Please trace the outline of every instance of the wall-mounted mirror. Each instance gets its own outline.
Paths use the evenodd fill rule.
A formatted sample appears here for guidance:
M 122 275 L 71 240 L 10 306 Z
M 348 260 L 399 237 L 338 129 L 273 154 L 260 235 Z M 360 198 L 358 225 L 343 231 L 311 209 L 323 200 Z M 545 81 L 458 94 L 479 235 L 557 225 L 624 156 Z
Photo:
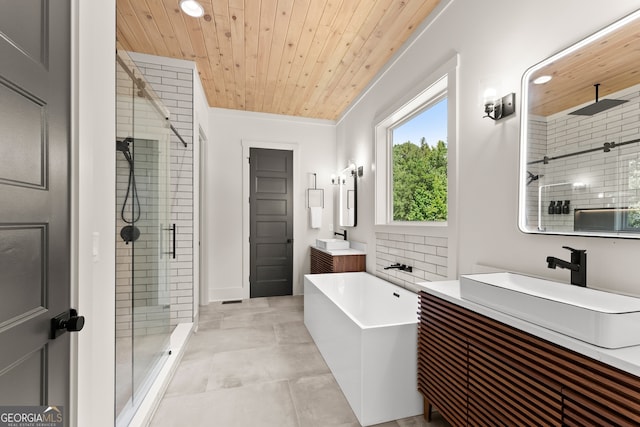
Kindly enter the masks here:
M 519 226 L 523 232 L 635 238 L 640 237 L 640 10 L 530 68 L 523 76 L 520 176 Z
M 358 176 L 362 176 L 362 167 L 357 167 L 351 162 L 347 167 L 338 173 L 337 178 L 339 189 L 338 214 L 340 227 L 353 227 L 357 226 L 357 180 Z

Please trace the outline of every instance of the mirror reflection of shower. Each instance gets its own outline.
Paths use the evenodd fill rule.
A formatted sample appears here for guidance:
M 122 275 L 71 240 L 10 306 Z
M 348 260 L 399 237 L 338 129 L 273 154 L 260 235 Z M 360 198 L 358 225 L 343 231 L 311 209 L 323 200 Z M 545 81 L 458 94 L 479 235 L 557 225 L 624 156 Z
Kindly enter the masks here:
M 134 163 L 129 146 L 133 140 L 130 136 L 121 141 L 116 140 L 116 150 L 122 152 L 129 166 L 129 174 L 127 187 L 120 213 L 121 218 L 127 225 L 121 229 L 120 234 L 125 244 L 136 241 L 140 235 L 140 229 L 134 225 L 140 219 L 141 211 L 140 204 L 135 179 Z M 125 210 L 130 197 L 131 199 L 131 218 L 129 221 L 125 216 Z

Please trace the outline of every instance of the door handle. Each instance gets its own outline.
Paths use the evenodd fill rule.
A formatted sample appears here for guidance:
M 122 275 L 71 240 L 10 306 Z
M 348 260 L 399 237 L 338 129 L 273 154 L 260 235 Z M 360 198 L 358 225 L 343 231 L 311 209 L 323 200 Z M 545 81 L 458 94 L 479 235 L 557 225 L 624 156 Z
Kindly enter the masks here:
M 168 252 L 163 252 L 162 245 L 162 239 L 160 239 L 161 249 L 160 247 L 160 252 L 161 258 L 163 253 L 165 254 L 169 254 L 174 260 L 176 257 L 176 224 L 174 223 L 169 228 L 165 228 L 161 226 L 162 230 L 169 231 L 171 232 L 172 248 L 172 250 Z
M 84 316 L 78 316 L 77 310 L 71 308 L 70 310 L 63 312 L 51 319 L 50 330 L 50 339 L 54 339 L 68 331 L 71 332 L 77 332 L 83 329 L 85 322 Z
M 176 224 L 174 223 L 171 228 L 172 232 L 172 241 L 173 245 L 172 254 L 172 258 L 175 259 L 176 257 Z
M 289 243 L 293 243 L 293 239 L 292 238 L 288 238 L 286 243 L 291 244 Z

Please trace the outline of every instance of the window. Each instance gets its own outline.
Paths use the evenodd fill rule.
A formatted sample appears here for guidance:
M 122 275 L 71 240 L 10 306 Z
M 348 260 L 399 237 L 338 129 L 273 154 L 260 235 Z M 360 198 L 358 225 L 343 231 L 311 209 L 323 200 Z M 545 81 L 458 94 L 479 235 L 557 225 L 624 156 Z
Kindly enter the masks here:
M 440 222 L 447 221 L 447 168 L 448 164 L 447 145 L 447 102 L 446 93 L 441 93 L 424 104 L 408 118 L 390 129 L 390 134 L 392 173 L 392 221 L 427 221 Z
M 442 227 L 450 224 L 453 208 L 455 185 L 451 178 L 455 175 L 455 121 L 456 79 L 457 55 L 442 66 L 412 91 L 379 116 L 375 130 L 376 145 L 375 216 L 377 225 L 409 225 Z

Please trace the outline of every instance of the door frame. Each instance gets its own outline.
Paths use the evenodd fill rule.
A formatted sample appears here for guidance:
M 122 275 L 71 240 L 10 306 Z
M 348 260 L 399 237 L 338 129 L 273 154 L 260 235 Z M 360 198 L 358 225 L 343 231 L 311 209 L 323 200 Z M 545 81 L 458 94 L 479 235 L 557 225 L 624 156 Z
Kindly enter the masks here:
M 116 81 L 115 52 L 116 0 L 105 0 L 98 2 L 85 2 L 81 0 L 71 0 L 72 7 L 71 42 L 72 55 L 71 76 L 71 207 L 71 249 L 72 253 L 71 276 L 71 306 L 77 308 L 88 319 L 82 332 L 71 336 L 71 381 L 69 417 L 69 426 L 114 427 L 115 365 L 115 220 L 114 210 L 115 192 L 115 129 Z
M 300 148 L 298 143 L 286 142 L 276 142 L 249 140 L 242 140 L 242 186 L 243 190 L 242 225 L 242 287 L 239 294 L 236 298 L 246 299 L 250 299 L 250 283 L 249 279 L 250 271 L 250 246 L 249 242 L 250 230 L 250 206 L 249 202 L 250 194 L 250 170 L 249 161 L 251 148 L 273 149 L 293 152 L 293 224 L 293 273 L 292 278 L 294 291 L 296 289 L 295 282 L 299 275 L 298 251 L 297 250 L 299 244 L 301 243 L 297 232 L 297 225 L 298 219 L 296 214 L 297 208 L 296 204 L 298 199 L 296 196 L 298 191 L 297 178 L 299 176 L 300 156 Z
M 198 172 L 194 174 L 194 184 L 197 180 L 198 189 L 197 192 L 198 196 L 197 199 L 198 209 L 194 208 L 194 212 L 198 212 L 198 231 L 193 233 L 198 238 L 197 245 L 194 240 L 194 249 L 197 248 L 197 263 L 194 264 L 194 276 L 199 278 L 198 286 L 194 286 L 194 296 L 198 295 L 197 301 L 194 297 L 194 318 L 196 313 L 199 315 L 199 305 L 207 305 L 209 302 L 209 267 L 207 261 L 208 247 L 204 240 L 207 228 L 206 220 L 208 212 L 206 211 L 207 199 L 207 170 L 206 166 L 209 147 L 209 143 L 206 132 L 202 127 L 202 123 L 198 123 L 198 145 L 197 163 L 194 159 L 194 166 L 198 164 Z

